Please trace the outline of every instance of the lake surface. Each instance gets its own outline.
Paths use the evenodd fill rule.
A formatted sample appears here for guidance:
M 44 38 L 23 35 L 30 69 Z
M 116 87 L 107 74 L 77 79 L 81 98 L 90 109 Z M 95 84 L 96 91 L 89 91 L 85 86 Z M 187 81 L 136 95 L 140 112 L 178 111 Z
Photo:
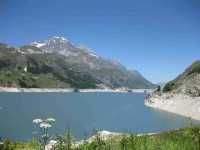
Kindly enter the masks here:
M 139 133 L 145 133 L 166 131 L 169 130 L 190 125 L 190 121 L 186 117 L 163 111 L 148 107 L 144 105 L 144 100 L 148 93 L 0 93 L 0 135 L 3 139 L 8 138 L 17 141 L 26 141 L 35 137 L 37 138 L 39 133 L 39 129 L 32 121 L 37 118 L 45 119 L 50 118 L 54 118 L 56 121 L 50 130 L 51 135 L 60 134 L 64 135 L 66 133 L 67 125 L 68 124 L 75 138 L 79 140 L 84 138 L 84 132 L 88 132 L 88 137 L 93 133 L 93 129 L 106 130 L 114 132 Z M 200 124 L 200 122 L 193 120 L 193 123 Z M 33 135 L 34 130 L 38 132 L 38 134 Z

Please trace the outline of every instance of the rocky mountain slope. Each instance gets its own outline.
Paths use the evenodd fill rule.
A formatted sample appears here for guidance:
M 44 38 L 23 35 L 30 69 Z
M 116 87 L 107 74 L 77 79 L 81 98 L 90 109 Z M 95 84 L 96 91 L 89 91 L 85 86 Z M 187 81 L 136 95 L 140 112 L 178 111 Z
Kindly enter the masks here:
M 200 60 L 196 61 L 190 66 L 180 75 L 175 79 L 166 84 L 160 91 L 156 91 L 153 93 L 145 100 L 145 104 L 152 107 L 161 109 L 176 113 L 196 119 L 200 120 Z
M 71 87 L 76 88 L 118 88 L 122 87 L 133 88 L 155 88 L 156 86 L 144 78 L 139 72 L 135 71 L 130 71 L 124 66 L 118 62 L 102 58 L 89 48 L 83 45 L 74 46 L 67 39 L 60 37 L 54 37 L 46 41 L 33 42 L 32 44 L 19 47 L 20 48 L 15 48 L 5 44 L 0 44 L 0 72 L 1 70 L 0 79 L 0 86 L 11 87 L 54 87 L 67 88 Z

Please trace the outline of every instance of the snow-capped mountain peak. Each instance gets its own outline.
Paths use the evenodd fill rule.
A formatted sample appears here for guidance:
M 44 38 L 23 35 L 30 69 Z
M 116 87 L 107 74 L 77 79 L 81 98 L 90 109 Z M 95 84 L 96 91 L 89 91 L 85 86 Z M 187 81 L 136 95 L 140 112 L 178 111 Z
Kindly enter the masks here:
M 59 53 L 66 56 L 66 57 L 73 56 L 78 56 L 78 55 L 82 57 L 90 57 L 88 58 L 94 57 L 99 59 L 99 57 L 92 49 L 85 46 L 86 45 L 81 44 L 77 46 L 76 46 L 71 43 L 66 39 L 62 37 L 59 37 L 55 36 L 49 39 L 44 41 L 34 42 L 30 45 L 40 48 L 43 52 L 48 53 Z
M 36 46 L 36 47 L 40 48 L 47 45 L 51 45 L 57 43 L 68 43 L 68 40 L 62 37 L 57 37 L 55 36 L 53 37 L 48 40 L 35 42 L 31 43 L 32 46 Z

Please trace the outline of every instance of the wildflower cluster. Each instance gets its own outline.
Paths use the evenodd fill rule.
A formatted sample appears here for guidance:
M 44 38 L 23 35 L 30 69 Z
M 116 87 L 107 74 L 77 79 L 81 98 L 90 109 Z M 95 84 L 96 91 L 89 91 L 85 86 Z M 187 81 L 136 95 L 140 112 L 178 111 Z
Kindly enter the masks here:
M 39 126 L 42 136 L 41 136 L 44 142 L 44 145 L 46 145 L 47 141 L 49 139 L 48 135 L 49 136 L 48 132 L 49 134 L 49 128 L 53 125 L 51 124 L 55 122 L 55 119 L 51 118 L 49 118 L 45 120 L 39 119 L 37 119 L 33 120 L 33 123 L 35 123 Z

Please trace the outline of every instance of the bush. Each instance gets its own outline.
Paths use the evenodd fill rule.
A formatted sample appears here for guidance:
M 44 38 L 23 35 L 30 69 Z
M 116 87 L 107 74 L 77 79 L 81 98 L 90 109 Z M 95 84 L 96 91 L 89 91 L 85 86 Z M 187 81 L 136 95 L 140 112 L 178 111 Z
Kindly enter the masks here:
M 179 87 L 181 84 L 169 83 L 168 83 L 164 86 L 163 91 L 164 92 L 168 92 L 173 90 Z

